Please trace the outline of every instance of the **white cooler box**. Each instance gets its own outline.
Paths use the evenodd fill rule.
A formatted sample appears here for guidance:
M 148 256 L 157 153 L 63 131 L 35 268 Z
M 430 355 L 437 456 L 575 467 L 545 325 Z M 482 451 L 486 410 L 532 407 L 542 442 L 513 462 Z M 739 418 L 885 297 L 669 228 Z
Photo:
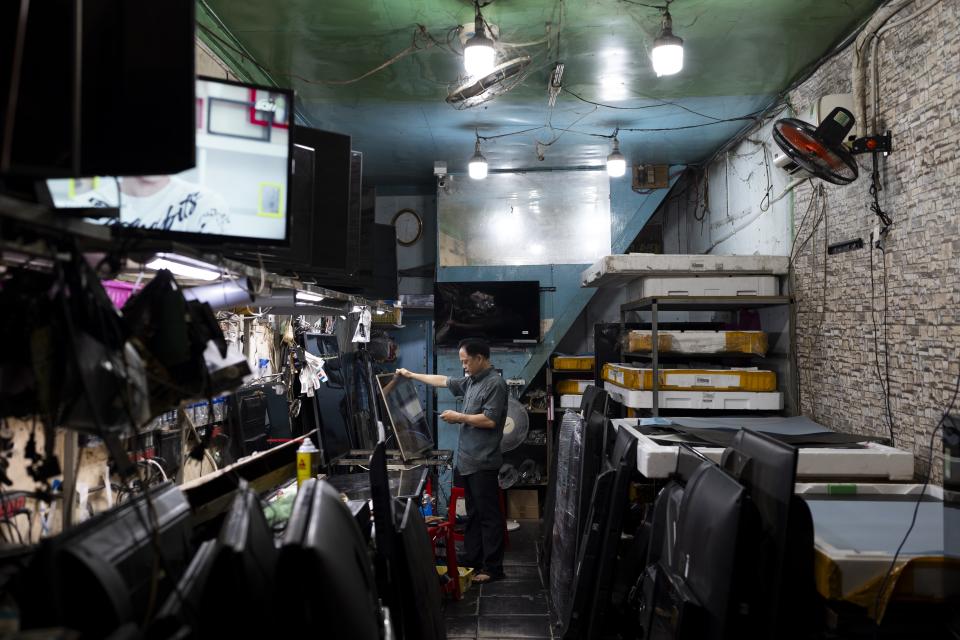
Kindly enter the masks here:
M 628 295 L 633 298 L 640 298 L 670 296 L 700 296 L 719 297 L 742 296 L 775 296 L 779 294 L 778 281 L 777 276 L 753 275 L 744 276 L 676 276 L 643 277 L 628 286 Z
M 783 409 L 783 400 L 781 392 L 714 392 L 692 391 L 659 391 L 659 409 L 700 409 L 754 411 L 777 411 Z M 647 409 L 653 407 L 653 392 L 628 389 L 605 381 L 604 387 L 613 399 L 627 407 L 637 409 Z

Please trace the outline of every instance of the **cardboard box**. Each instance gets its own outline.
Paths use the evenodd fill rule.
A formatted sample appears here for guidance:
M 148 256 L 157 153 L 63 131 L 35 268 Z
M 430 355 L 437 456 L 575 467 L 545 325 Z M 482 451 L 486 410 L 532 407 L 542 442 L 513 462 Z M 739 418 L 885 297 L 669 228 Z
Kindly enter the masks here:
M 535 519 L 540 519 L 538 497 L 538 491 L 534 489 L 511 489 L 507 491 L 507 517 L 513 519 Z

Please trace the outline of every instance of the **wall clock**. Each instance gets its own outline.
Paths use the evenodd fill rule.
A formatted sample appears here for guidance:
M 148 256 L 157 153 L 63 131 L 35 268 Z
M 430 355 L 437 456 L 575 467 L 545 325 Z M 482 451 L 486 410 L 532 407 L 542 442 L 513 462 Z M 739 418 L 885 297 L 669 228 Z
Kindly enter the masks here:
M 421 238 L 423 230 L 423 225 L 421 217 L 415 210 L 409 208 L 405 208 L 398 211 L 394 216 L 391 222 L 396 231 L 398 243 L 402 246 L 408 247 L 413 245 Z

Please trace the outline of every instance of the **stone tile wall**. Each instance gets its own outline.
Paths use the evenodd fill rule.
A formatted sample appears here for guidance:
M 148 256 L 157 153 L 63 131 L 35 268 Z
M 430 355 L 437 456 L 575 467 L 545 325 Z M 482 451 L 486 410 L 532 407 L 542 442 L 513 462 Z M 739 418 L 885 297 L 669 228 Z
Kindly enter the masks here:
M 892 130 L 894 152 L 882 161 L 880 203 L 894 221 L 881 251 L 868 249 L 876 218 L 870 209 L 870 155 L 858 156 L 861 177 L 849 186 L 834 186 L 818 181 L 804 184 L 771 209 L 792 201 L 792 222 L 779 231 L 768 211 L 730 240 L 714 247 L 713 253 L 788 253 L 791 244 L 796 252 L 794 288 L 797 300 L 797 345 L 803 412 L 835 429 L 885 436 L 889 431 L 877 364 L 884 377 L 888 361 L 895 445 L 916 452 L 918 476 L 927 472 L 930 435 L 953 396 L 960 365 L 960 0 L 942 0 L 922 16 L 883 35 L 879 51 L 880 130 Z M 757 143 L 766 145 L 768 158 L 779 152 L 770 139 L 768 123 L 706 168 L 705 175 L 686 178 L 687 197 L 681 192 L 671 196 L 674 208 L 664 218 L 664 238 L 677 238 L 678 252 L 699 253 L 716 244 L 716 235 L 754 214 L 767 181 Z M 821 96 L 852 91 L 851 47 L 827 62 L 787 97 L 795 113 L 806 114 Z M 826 245 L 862 237 L 865 249 L 827 256 Z M 942 471 L 938 439 L 932 477 L 939 483 Z M 747 202 L 746 208 L 726 210 L 716 202 Z M 775 168 L 773 194 L 779 193 L 784 175 Z M 919 0 L 902 11 L 903 16 L 928 3 Z M 697 195 L 710 190 L 709 206 Z M 748 180 L 729 180 L 729 176 L 754 176 Z M 729 185 L 729 192 L 715 192 L 720 184 Z M 868 98 L 868 117 L 874 111 Z

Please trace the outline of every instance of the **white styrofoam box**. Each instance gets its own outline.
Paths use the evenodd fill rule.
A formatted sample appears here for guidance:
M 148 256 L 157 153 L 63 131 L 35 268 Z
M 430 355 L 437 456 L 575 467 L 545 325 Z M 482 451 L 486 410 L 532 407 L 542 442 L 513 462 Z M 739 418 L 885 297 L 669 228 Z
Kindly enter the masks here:
M 826 531 L 821 531 L 816 509 L 811 507 L 814 523 L 814 542 L 816 552 L 829 560 L 836 571 L 837 595 L 860 591 L 886 574 L 894 557 L 893 548 L 872 548 L 856 537 L 856 533 L 845 531 L 840 535 L 831 534 L 829 521 Z M 883 501 L 883 496 L 888 496 L 898 502 L 897 498 L 906 497 L 912 502 L 923 493 L 942 503 L 944 495 L 941 487 L 907 484 L 857 483 L 852 487 L 846 486 L 844 495 L 837 496 L 832 489 L 837 483 L 796 484 L 796 493 L 808 500 L 827 498 L 832 502 L 836 500 L 856 500 Z M 960 572 L 948 565 L 933 563 L 913 563 L 912 568 L 902 569 L 910 572 L 908 579 L 897 585 L 906 597 L 941 600 L 960 591 Z M 898 555 L 902 567 L 916 558 L 939 557 L 936 553 L 925 550 L 919 553 L 905 550 Z
M 567 408 L 578 409 L 581 407 L 582 399 L 582 395 L 565 394 L 560 396 L 560 404 L 561 408 Z
M 630 299 L 660 296 L 774 296 L 779 295 L 777 276 L 752 275 L 738 276 L 671 276 L 643 277 L 627 286 L 627 294 Z
M 606 256 L 581 273 L 581 287 L 596 287 L 621 286 L 639 277 L 670 275 L 676 276 L 689 275 L 719 275 L 723 274 L 742 275 L 770 275 L 779 276 L 788 274 L 789 260 L 787 256 L 761 256 L 757 255 L 739 256 L 665 254 L 623 254 Z
M 797 476 L 808 481 L 826 477 L 839 482 L 847 480 L 859 483 L 869 479 L 900 482 L 913 478 L 913 453 L 870 442 L 861 449 L 818 447 L 799 447 Z M 676 469 L 678 447 L 660 444 L 633 429 L 637 419 L 611 420 L 612 428 L 626 427 L 638 440 L 638 471 L 648 478 L 665 478 Z M 829 485 L 824 483 L 797 483 L 797 493 L 826 493 Z M 697 451 L 718 464 L 724 449 L 719 447 L 697 447 Z M 870 487 L 882 487 L 879 492 L 888 493 L 891 486 L 905 487 L 921 485 L 892 485 L 858 484 L 862 493 L 871 493 Z
M 722 410 L 763 411 L 780 410 L 784 407 L 782 393 L 776 392 L 763 393 L 757 392 L 715 392 L 693 391 L 659 391 L 659 407 L 667 409 L 707 409 Z M 606 381 L 604 387 L 613 399 L 627 407 L 638 409 L 652 408 L 653 392 L 627 389 Z

